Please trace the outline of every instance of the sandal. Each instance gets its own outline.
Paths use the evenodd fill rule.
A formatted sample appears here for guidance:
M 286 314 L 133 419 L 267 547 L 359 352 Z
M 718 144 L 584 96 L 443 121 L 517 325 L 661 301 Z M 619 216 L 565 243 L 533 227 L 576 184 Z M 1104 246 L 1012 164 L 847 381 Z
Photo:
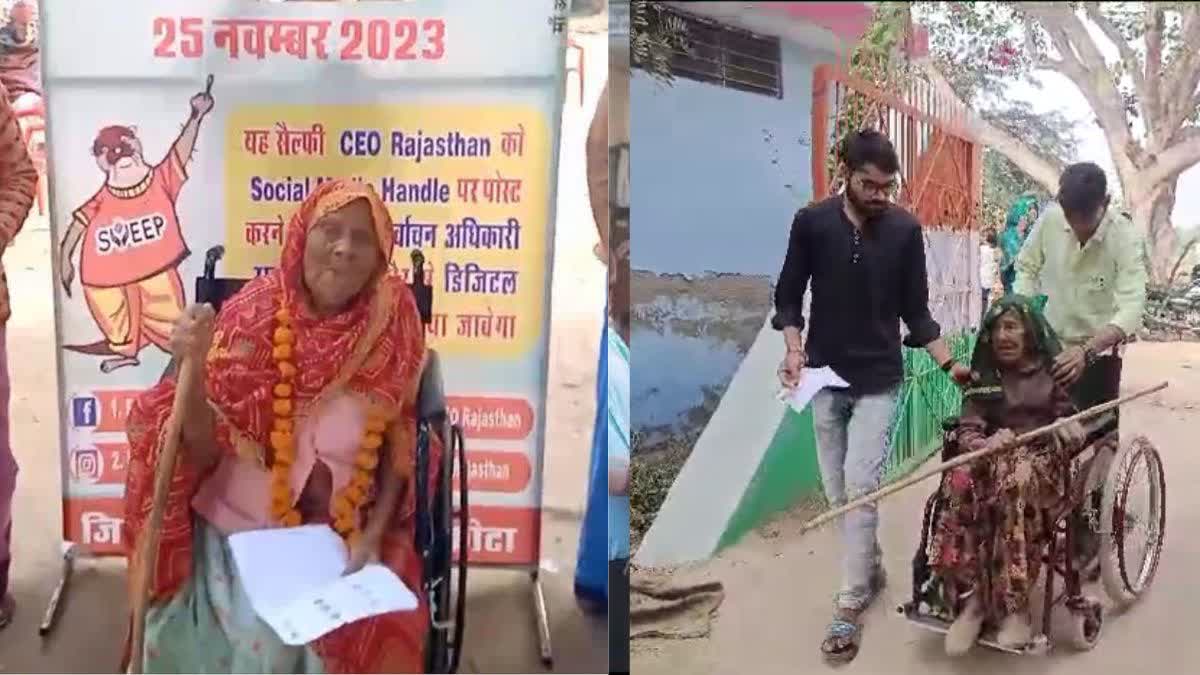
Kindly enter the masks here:
M 821 651 L 826 661 L 832 665 L 838 665 L 848 663 L 856 657 L 859 649 L 862 628 L 859 618 L 879 596 L 887 584 L 887 575 L 881 566 L 872 577 L 870 596 L 854 607 L 840 606 L 836 608 L 833 620 L 827 628 L 826 636 L 821 645 Z
M 838 665 L 848 663 L 854 660 L 858 653 L 861 633 L 861 627 L 857 619 L 857 611 L 845 609 L 837 612 L 834 619 L 827 628 L 826 636 L 821 645 L 821 651 L 826 661 L 832 665 Z

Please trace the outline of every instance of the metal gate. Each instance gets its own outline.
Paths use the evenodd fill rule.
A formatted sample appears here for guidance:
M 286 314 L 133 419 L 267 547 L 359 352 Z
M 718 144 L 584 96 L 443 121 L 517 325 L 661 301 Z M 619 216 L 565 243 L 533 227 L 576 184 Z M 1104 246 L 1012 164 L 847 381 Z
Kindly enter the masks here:
M 979 276 L 979 209 L 982 193 L 982 145 L 966 131 L 964 123 L 968 112 L 955 102 L 936 95 L 929 86 L 917 82 L 900 92 L 884 91 L 850 72 L 843 64 L 823 64 L 813 69 L 812 168 L 814 200 L 826 199 L 837 186 L 828 158 L 848 97 L 857 93 L 869 101 L 865 124 L 888 135 L 897 150 L 901 166 L 898 204 L 913 213 L 924 227 L 931 310 L 960 361 L 968 359 L 974 342 L 973 331 L 981 311 Z M 961 401 L 958 389 L 923 350 L 904 350 L 905 376 L 894 426 L 893 449 L 886 468 L 889 478 L 906 472 L 923 462 L 940 443 L 940 421 L 959 412 Z

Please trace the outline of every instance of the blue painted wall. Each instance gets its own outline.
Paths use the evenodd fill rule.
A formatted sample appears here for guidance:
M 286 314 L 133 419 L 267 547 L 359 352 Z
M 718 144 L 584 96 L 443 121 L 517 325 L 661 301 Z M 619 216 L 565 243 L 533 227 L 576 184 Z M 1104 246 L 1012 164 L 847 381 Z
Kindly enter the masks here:
M 634 70 L 631 85 L 631 177 L 639 188 L 631 191 L 631 262 L 633 268 L 652 272 L 694 274 L 715 272 L 776 275 L 781 264 L 791 215 L 811 196 L 810 147 L 813 67 L 822 60 L 817 53 L 787 42 L 782 46 L 783 99 L 751 94 L 678 77 L 671 86 L 662 86 L 640 70 Z
M 635 429 L 673 427 L 676 431 L 707 422 L 694 414 L 695 408 L 723 392 L 765 316 L 770 288 L 782 264 L 792 214 L 811 198 L 810 141 L 813 67 L 830 56 L 786 41 L 782 46 L 783 99 L 753 94 L 680 78 L 670 86 L 661 85 L 640 70 L 634 70 L 631 85 L 631 178 L 636 186 L 631 192 L 631 265 L 634 270 L 661 275 L 684 275 L 700 286 L 709 274 L 751 275 L 762 279 L 757 324 L 745 339 L 729 339 L 729 330 L 705 330 L 705 322 L 735 322 L 746 325 L 745 307 L 723 306 L 706 293 L 701 297 L 656 297 L 639 307 L 635 290 L 632 411 Z M 686 332 L 675 328 L 687 323 Z

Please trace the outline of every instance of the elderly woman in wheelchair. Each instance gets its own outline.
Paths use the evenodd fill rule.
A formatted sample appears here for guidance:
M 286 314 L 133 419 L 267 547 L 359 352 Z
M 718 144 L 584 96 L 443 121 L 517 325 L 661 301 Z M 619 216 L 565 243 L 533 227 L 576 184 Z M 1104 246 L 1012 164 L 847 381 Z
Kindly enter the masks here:
M 952 587 L 959 606 L 946 638 L 946 652 L 956 655 L 971 649 L 986 623 L 998 627 L 996 641 L 1006 648 L 1021 649 L 1033 639 L 1029 599 L 1040 572 L 1048 531 L 1045 515 L 1060 507 L 1066 499 L 1063 476 L 1069 469 L 1070 451 L 1083 443 L 1084 431 L 1077 423 L 1064 427 L 1051 442 L 1015 448 L 946 472 L 939 491 L 945 503 L 933 531 L 928 553 L 928 566 L 944 586 Z M 997 302 L 986 315 L 972 361 L 972 370 L 980 379 L 966 390 L 956 436 L 958 452 L 1010 444 L 1018 434 L 1046 425 L 1075 411 L 1068 394 L 1054 382 L 1049 366 L 1060 348 L 1053 332 L 1031 300 L 1010 295 Z
M 369 185 L 329 180 L 313 191 L 287 225 L 280 267 L 247 283 L 216 315 L 206 304 L 190 308 L 177 324 L 171 344 L 176 354 L 205 364 L 194 391 L 188 393 L 180 461 L 172 478 L 154 569 L 141 560 L 131 561 L 131 576 L 153 574 L 144 653 L 126 656 L 140 660 L 145 672 L 423 672 L 430 622 L 428 598 L 422 593 L 417 611 L 385 614 L 346 625 L 305 646 L 287 646 L 254 614 L 233 564 L 226 537 L 243 530 L 326 522 L 346 540 L 350 571 L 374 560 L 392 568 L 412 590 L 427 588 L 426 552 L 418 551 L 416 532 L 423 526 L 427 483 L 416 475 L 439 470 L 442 445 L 437 434 L 429 434 L 428 456 L 417 460 L 418 392 L 427 356 L 422 323 L 410 289 L 387 273 L 394 232 L 383 202 Z M 166 379 L 137 399 L 128 421 L 131 455 L 126 501 L 127 542 L 146 535 L 156 465 L 177 382 Z

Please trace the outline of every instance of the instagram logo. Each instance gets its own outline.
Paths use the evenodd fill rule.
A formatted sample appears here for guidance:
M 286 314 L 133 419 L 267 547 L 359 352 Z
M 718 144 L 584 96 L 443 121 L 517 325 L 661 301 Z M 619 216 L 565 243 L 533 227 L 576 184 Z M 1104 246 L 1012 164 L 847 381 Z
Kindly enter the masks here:
M 95 448 L 83 448 L 74 450 L 71 457 L 70 468 L 72 478 L 78 482 L 93 484 L 97 483 L 102 476 L 104 459 L 99 450 Z

